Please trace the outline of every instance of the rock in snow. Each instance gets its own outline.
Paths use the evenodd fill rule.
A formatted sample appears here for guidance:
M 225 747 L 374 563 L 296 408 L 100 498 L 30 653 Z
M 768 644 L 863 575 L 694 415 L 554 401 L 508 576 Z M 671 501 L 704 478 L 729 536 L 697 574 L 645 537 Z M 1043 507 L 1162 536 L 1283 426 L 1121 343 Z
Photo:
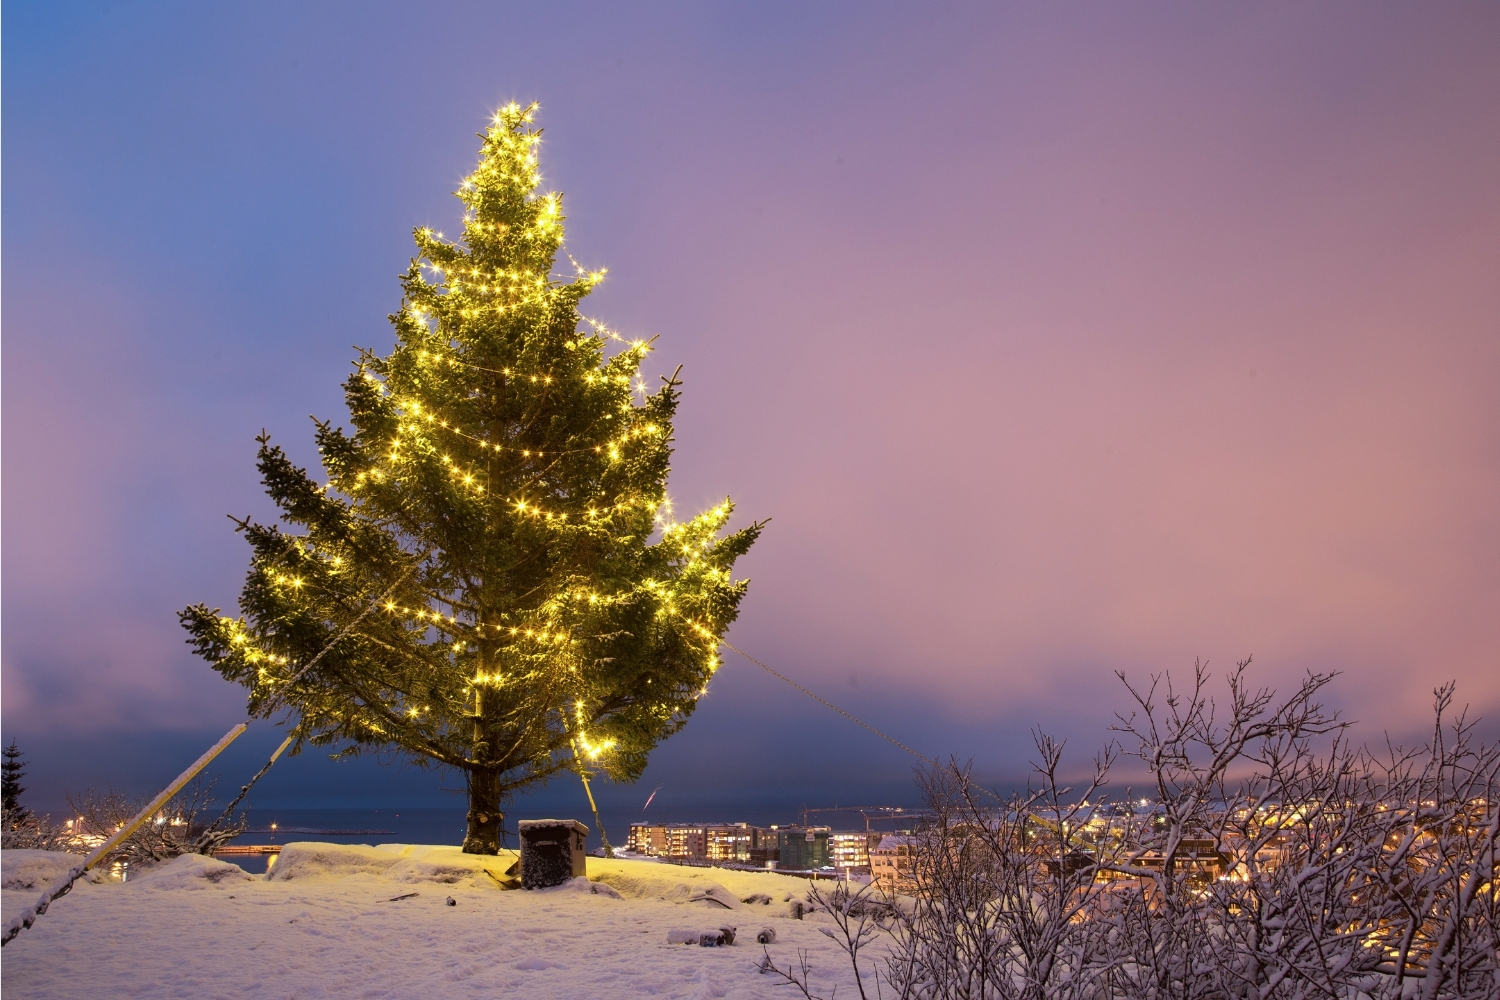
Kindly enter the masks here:
M 727 926 L 711 929 L 676 929 L 668 932 L 667 939 L 668 944 L 697 945 L 705 947 L 730 946 L 734 944 L 736 928 Z
M 761 947 L 747 934 L 733 947 L 685 947 L 667 942 L 669 930 L 686 927 L 725 941 L 714 912 L 735 920 L 725 909 L 748 910 L 742 899 L 804 899 L 808 883 L 788 876 L 589 857 L 586 875 L 547 890 L 503 892 L 485 870 L 501 873 L 515 857 L 464 855 L 455 846 L 288 844 L 268 879 L 215 859 L 187 855 L 143 872 L 124 883 L 80 883 L 4 951 L 4 990 L 30 998 L 194 996 L 223 998 L 302 997 L 519 996 L 540 999 L 632 996 L 757 998 L 785 996 L 773 977 L 760 974 Z M 754 906 L 758 939 L 769 940 L 774 962 L 794 965 L 798 948 L 807 951 L 816 993 L 855 992 L 847 959 L 820 930 L 831 918 L 815 912 L 796 922 L 773 906 Z M 49 852 L 5 851 L 3 917 L 11 917 L 75 859 Z M 394 905 L 388 899 L 418 892 Z
M 743 907 L 741 901 L 721 885 L 711 885 L 699 888 L 690 895 L 689 902 L 698 903 L 705 903 L 718 908 L 729 909 L 738 909 Z

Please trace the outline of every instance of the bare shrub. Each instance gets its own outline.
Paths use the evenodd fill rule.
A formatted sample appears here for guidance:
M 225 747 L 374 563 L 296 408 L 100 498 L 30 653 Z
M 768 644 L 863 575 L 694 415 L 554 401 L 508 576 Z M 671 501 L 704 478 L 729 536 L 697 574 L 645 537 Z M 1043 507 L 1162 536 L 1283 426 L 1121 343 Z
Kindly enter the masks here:
M 1080 796 L 1059 781 L 1063 745 L 1041 734 L 1036 735 L 1035 786 L 1023 794 L 1000 798 L 977 787 L 967 766 L 955 762 L 919 775 L 931 822 L 916 834 L 911 880 L 914 895 L 897 907 L 886 977 L 898 996 L 934 1000 L 1027 997 L 1070 998 L 1091 996 L 1109 961 L 1099 938 L 1105 927 L 1091 918 L 1108 887 L 1096 878 L 1101 864 L 1094 841 L 1086 840 L 1090 802 L 1100 793 L 1112 759 L 1107 753 L 1096 760 L 1093 778 Z
M 1500 747 L 1479 744 L 1471 721 L 1452 712 L 1453 686 L 1436 690 L 1434 736 L 1419 748 L 1387 745 L 1378 752 L 1350 744 L 1344 723 L 1318 700 L 1333 676 L 1312 673 L 1286 698 L 1247 684 L 1248 660 L 1229 673 L 1227 699 L 1214 700 L 1201 665 L 1183 690 L 1161 676 L 1142 689 L 1125 684 L 1136 706 L 1116 727 L 1121 744 L 1098 758 L 1088 783 L 1075 792 L 1059 779 L 1063 746 L 1039 734 L 1032 788 L 1004 799 L 978 789 L 967 767 L 955 761 L 920 775 L 931 823 L 915 834 L 910 896 L 891 911 L 884 979 L 894 996 L 925 1000 L 1012 998 L 1019 1000 L 1310 1000 L 1316 998 L 1491 1000 L 1500 994 L 1500 889 L 1496 874 Z M 1144 762 L 1155 797 L 1106 799 L 1108 773 L 1117 752 Z
M 1117 957 L 1125 995 L 1143 997 L 1495 997 L 1500 990 L 1496 964 L 1496 793 L 1500 788 L 1500 747 L 1478 745 L 1464 715 L 1450 722 L 1453 686 L 1436 690 L 1434 737 L 1417 749 L 1388 745 L 1380 752 L 1349 745 L 1336 718 L 1315 701 L 1332 677 L 1312 674 L 1292 697 L 1278 703 L 1269 692 L 1247 687 L 1244 662 L 1230 675 L 1228 704 L 1218 706 L 1206 693 L 1206 672 L 1199 668 L 1188 692 L 1131 689 L 1138 711 L 1118 727 L 1133 740 L 1125 751 L 1146 761 L 1155 779 L 1158 808 L 1124 833 L 1134 846 L 1114 871 L 1136 877 L 1141 888 L 1114 919 L 1122 947 Z M 1210 840 L 1224 865 L 1215 878 L 1175 866 L 1183 843 Z M 1330 736 L 1327 750 L 1316 750 L 1314 737 Z
M 144 866 L 192 853 L 209 855 L 242 833 L 246 825 L 244 816 L 222 822 L 208 822 L 214 811 L 213 783 L 195 779 L 108 855 L 102 862 Z M 91 789 L 68 800 L 81 832 L 98 842 L 126 826 L 148 803 L 149 799 L 131 797 L 113 790 L 99 791 Z
M 8 809 L 0 809 L 0 848 L 8 850 L 26 849 L 67 852 L 78 850 L 71 831 L 53 826 L 48 816 L 38 816 L 26 809 Z
M 834 941 L 847 956 L 855 977 L 856 988 L 862 1000 L 868 1000 L 864 970 L 860 966 L 861 950 L 881 936 L 896 913 L 896 906 L 883 899 L 869 883 L 851 891 L 848 881 L 839 881 L 827 892 L 814 882 L 807 895 L 814 912 L 824 912 L 831 916 L 834 927 L 819 927 L 820 931 Z M 796 967 L 778 967 L 771 958 L 768 949 L 764 949 L 764 957 L 758 969 L 779 978 L 780 984 L 794 986 L 806 1000 L 820 1000 L 812 993 L 811 968 L 805 949 L 798 949 Z M 868 968 L 872 988 L 879 990 L 880 973 L 874 963 L 870 962 Z

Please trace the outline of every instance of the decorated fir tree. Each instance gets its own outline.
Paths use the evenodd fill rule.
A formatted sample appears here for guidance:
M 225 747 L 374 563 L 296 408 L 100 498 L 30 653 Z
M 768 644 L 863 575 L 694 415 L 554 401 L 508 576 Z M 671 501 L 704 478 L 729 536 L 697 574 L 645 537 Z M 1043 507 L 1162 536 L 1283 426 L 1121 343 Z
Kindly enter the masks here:
M 463 233 L 455 242 L 420 228 L 389 356 L 363 351 L 345 388 L 353 432 L 318 421 L 315 433 L 327 482 L 316 481 L 262 435 L 257 463 L 265 486 L 291 530 L 242 520 L 253 557 L 236 618 L 197 605 L 181 612 L 192 645 L 224 677 L 248 687 L 252 715 L 296 714 L 299 743 L 340 747 L 343 754 L 387 750 L 464 771 L 470 795 L 465 852 L 496 851 L 504 795 L 567 770 L 598 769 L 617 782 L 638 778 L 654 745 L 682 726 L 718 665 L 717 644 L 736 614 L 747 584 L 730 578 L 734 562 L 756 540 L 760 524 L 721 536 L 732 510 L 729 500 L 687 521 L 674 520 L 666 489 L 679 384 L 674 375 L 650 392 L 640 376 L 649 345 L 624 340 L 578 313 L 579 302 L 604 276 L 579 269 L 565 281 L 552 275 L 564 235 L 560 196 L 538 193 L 536 108 L 510 105 L 484 134 L 479 165 L 456 193 L 465 206 Z

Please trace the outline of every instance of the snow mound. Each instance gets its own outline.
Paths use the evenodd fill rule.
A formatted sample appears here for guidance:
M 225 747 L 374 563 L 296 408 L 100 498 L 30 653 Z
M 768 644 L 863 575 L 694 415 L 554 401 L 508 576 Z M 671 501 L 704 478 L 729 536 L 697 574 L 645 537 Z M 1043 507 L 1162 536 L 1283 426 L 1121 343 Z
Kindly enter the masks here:
M 295 841 L 285 846 L 268 878 L 275 881 L 330 879 L 361 875 L 373 875 L 400 882 L 453 884 L 473 877 L 489 881 L 486 870 L 500 876 L 517 860 L 514 852 L 502 852 L 498 855 L 465 854 L 457 846 L 417 845 L 341 845 Z
M 722 885 L 713 884 L 697 888 L 688 899 L 688 903 L 702 903 L 713 907 L 725 909 L 743 909 L 743 903 L 738 899 Z
M 374 846 L 300 842 L 292 842 L 283 848 L 274 866 L 266 876 L 269 881 L 286 881 L 298 879 L 342 878 L 358 874 L 384 875 L 407 858 L 415 849 L 408 845 L 391 844 Z
M 517 852 L 503 851 L 496 855 L 464 854 L 458 846 L 408 845 L 340 845 L 297 841 L 286 846 L 267 878 L 271 881 L 314 881 L 355 877 L 376 878 L 401 883 L 458 884 L 494 888 L 489 873 L 501 878 L 518 860 Z M 807 889 L 806 881 L 767 872 L 742 872 L 603 859 L 589 857 L 587 877 L 579 876 L 551 890 L 637 900 L 663 901 L 714 910 L 743 910 L 747 899 L 765 903 L 776 897 L 802 897 Z
M 679 929 L 669 930 L 666 939 L 668 944 L 697 945 L 703 947 L 731 946 L 735 943 L 737 927 L 726 925 L 715 928 L 703 929 Z
M 515 963 L 514 968 L 526 971 L 538 971 L 552 969 L 567 970 L 568 966 L 560 963 L 536 957 L 530 957 Z
M 591 882 L 587 877 L 577 876 L 557 886 L 538 890 L 545 893 L 566 892 L 601 895 L 616 899 L 624 898 L 618 891 L 608 884 L 603 882 Z
M 154 866 L 128 881 L 133 885 L 156 890 L 184 890 L 203 889 L 215 885 L 254 880 L 253 876 L 236 865 L 200 854 L 185 854 L 159 865 Z
M 7 850 L 0 852 L 0 887 L 6 890 L 41 890 L 64 878 L 71 868 L 85 860 L 82 855 L 38 850 Z
M 477 875 L 483 877 L 482 867 L 501 875 L 509 863 L 508 859 L 497 869 L 494 857 L 469 855 L 485 859 L 476 863 L 455 863 L 443 861 L 415 861 L 395 865 L 385 874 L 396 881 L 412 883 L 431 883 L 454 884 Z
M 645 864 L 628 860 L 609 860 L 590 857 L 588 861 L 588 877 L 592 880 L 610 885 L 628 899 L 657 900 L 686 904 L 691 903 L 713 909 L 742 909 L 746 901 L 768 903 L 774 898 L 804 898 L 808 888 L 807 880 L 771 872 L 745 871 L 717 868 L 696 868 L 667 864 Z

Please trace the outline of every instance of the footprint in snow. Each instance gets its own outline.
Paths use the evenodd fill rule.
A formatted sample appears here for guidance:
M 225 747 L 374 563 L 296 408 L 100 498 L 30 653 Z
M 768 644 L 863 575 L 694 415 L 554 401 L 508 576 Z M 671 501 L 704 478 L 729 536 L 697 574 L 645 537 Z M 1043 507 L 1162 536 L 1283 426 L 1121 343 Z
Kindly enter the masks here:
M 517 962 L 514 967 L 519 970 L 537 971 L 555 968 L 556 969 L 566 970 L 568 966 L 536 957 L 531 957 Z

